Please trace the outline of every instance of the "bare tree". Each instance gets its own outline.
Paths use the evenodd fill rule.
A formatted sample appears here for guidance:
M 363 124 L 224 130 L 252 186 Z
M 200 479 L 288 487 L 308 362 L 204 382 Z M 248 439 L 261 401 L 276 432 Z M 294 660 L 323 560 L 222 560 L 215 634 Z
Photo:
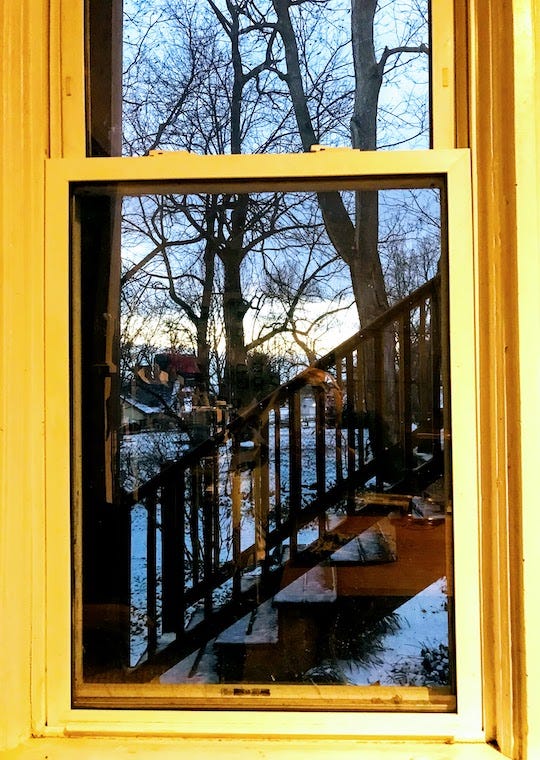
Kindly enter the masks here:
M 307 149 L 322 141 L 339 142 L 360 149 L 376 149 L 379 126 L 390 120 L 378 110 L 384 81 L 390 82 L 411 61 L 429 52 L 417 33 L 424 20 L 417 0 L 408 0 L 409 8 L 415 11 L 414 20 L 382 25 L 377 0 L 322 2 L 318 0 L 211 0 L 195 4 L 177 0 L 148 4 L 138 2 L 136 13 L 129 14 L 125 86 L 125 151 L 142 154 L 156 148 L 192 150 L 207 153 Z M 309 246 L 302 254 L 296 272 L 304 272 L 305 281 L 291 277 L 286 284 L 282 273 L 292 268 L 284 249 L 277 252 L 282 272 L 266 266 L 272 239 L 278 244 L 280 228 L 286 225 L 286 209 L 243 194 L 201 197 L 206 214 L 191 211 L 182 198 L 167 199 L 169 228 L 155 240 L 154 248 L 132 265 L 132 272 L 147 271 L 159 258 L 160 286 L 197 329 L 197 353 L 205 367 L 209 367 L 209 308 L 219 292 L 225 339 L 222 393 L 237 405 L 242 405 L 248 352 L 287 332 L 310 355 L 307 324 L 298 322 L 299 302 L 309 300 L 316 278 Z M 388 286 L 380 254 L 378 194 L 358 191 L 351 205 L 337 192 L 320 193 L 317 198 L 328 245 L 318 263 L 321 273 L 336 265 L 336 253 L 347 268 L 360 323 L 364 325 L 388 307 Z M 174 242 L 174 217 L 189 215 L 193 240 L 198 239 L 199 281 L 176 266 L 171 250 L 186 251 Z M 261 277 L 248 284 L 243 278 L 255 256 L 273 295 L 265 294 Z M 259 314 L 258 330 L 246 340 L 245 321 L 250 308 Z M 307 226 L 314 223 L 309 213 L 297 214 L 297 224 Z M 395 144 L 405 138 L 394 132 L 389 136 Z M 149 237 L 156 236 L 149 218 Z M 249 293 L 258 286 L 257 300 Z M 271 299 L 273 309 L 264 310 Z
M 388 303 L 383 273 L 378 253 L 378 194 L 372 191 L 359 191 L 356 195 L 356 207 L 353 219 L 338 193 L 319 193 L 319 202 L 329 236 L 336 250 L 350 268 L 351 278 L 361 324 L 366 324 L 387 308 Z M 361 150 L 375 150 L 377 146 L 378 101 L 386 67 L 391 58 L 406 54 L 428 53 L 426 45 L 397 45 L 392 48 L 385 47 L 378 60 L 375 53 L 374 28 L 377 0 L 351 0 L 351 40 L 354 70 L 354 89 L 353 112 L 350 118 L 351 146 Z M 291 15 L 291 8 L 305 4 L 313 4 L 315 0 L 272 0 L 277 19 L 277 26 L 284 48 L 286 69 L 281 75 L 289 89 L 303 148 L 306 152 L 319 141 L 308 106 L 308 96 L 305 88 L 296 34 Z

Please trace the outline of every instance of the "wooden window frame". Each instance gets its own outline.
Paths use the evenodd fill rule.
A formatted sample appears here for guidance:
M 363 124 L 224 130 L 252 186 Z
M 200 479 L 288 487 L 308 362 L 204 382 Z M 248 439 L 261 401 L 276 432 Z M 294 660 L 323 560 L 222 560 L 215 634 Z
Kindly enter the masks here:
M 74 3 L 60 0 L 53 7 L 53 48 L 60 51 L 54 84 L 57 94 L 52 115 L 59 128 L 52 133 L 60 136 L 52 154 L 65 159 L 50 162 L 47 168 L 47 209 L 54 209 L 55 222 L 47 225 L 46 302 L 54 312 L 47 315 L 48 356 L 56 356 L 56 361 L 47 364 L 48 418 L 55 421 L 47 437 L 47 461 L 69 465 L 69 407 L 64 406 L 69 396 L 69 378 L 61 374 L 68 363 L 58 362 L 57 339 L 64 347 L 70 344 L 66 330 L 68 309 L 66 284 L 69 280 L 65 252 L 69 250 L 65 224 L 58 221 L 69 218 L 69 188 L 72 181 L 187 180 L 203 172 L 205 180 L 224 178 L 228 171 L 233 178 L 266 178 L 340 176 L 339 166 L 350 168 L 350 151 L 327 151 L 307 156 L 285 157 L 225 157 L 168 156 L 137 159 L 119 158 L 86 158 L 86 83 L 84 61 L 84 17 L 83 0 Z M 456 144 L 454 53 L 454 6 L 452 0 L 438 0 L 432 23 L 432 94 L 433 150 L 364 154 L 358 163 L 362 176 L 386 176 L 440 174 L 446 177 L 453 207 L 460 207 L 455 219 L 471 218 L 469 153 L 451 150 Z M 428 716 L 433 728 L 427 730 L 425 714 L 392 716 L 393 728 L 388 730 L 388 713 L 370 713 L 359 735 L 423 735 L 480 740 L 481 734 L 480 677 L 480 649 L 475 635 L 465 658 L 460 655 L 459 670 L 472 676 L 467 687 L 460 687 L 458 715 Z M 47 634 L 47 690 L 48 720 L 57 725 L 71 726 L 70 732 L 77 733 L 87 720 L 112 722 L 121 733 L 123 721 L 117 722 L 118 712 L 68 709 L 72 669 L 64 654 L 70 650 L 70 631 L 53 623 Z M 65 560 L 69 555 L 65 505 L 69 503 L 69 472 L 55 465 L 55 474 L 47 479 L 53 492 L 47 492 L 48 552 L 53 561 L 47 569 L 49 621 L 67 620 L 70 603 L 66 595 L 53 592 L 72 571 Z M 472 228 L 461 223 L 461 244 L 451 244 L 452 249 L 469 252 L 470 259 L 453 270 L 457 278 L 469 267 L 470 278 L 466 286 L 454 284 L 455 292 L 469 293 L 466 309 L 453 309 L 455 324 L 465 315 L 474 320 L 474 265 L 472 257 Z M 477 525 L 475 519 L 463 563 L 466 577 L 478 576 Z M 201 732 L 199 725 L 208 726 L 208 713 L 200 713 L 196 722 L 191 714 L 188 728 L 180 713 L 169 723 L 169 732 Z M 359 713 L 332 715 L 333 731 L 347 736 L 353 723 L 357 734 Z M 307 731 L 317 734 L 330 731 L 323 713 L 312 713 L 309 719 L 304 716 Z M 471 592 L 468 608 L 479 611 L 478 587 L 463 582 L 463 602 Z M 242 730 L 255 735 L 260 732 L 260 720 L 246 711 Z M 477 496 L 476 452 L 466 460 L 472 468 L 462 482 L 469 482 Z M 475 388 L 475 367 L 466 359 L 468 378 L 465 384 L 453 378 L 458 387 Z M 283 712 L 278 733 L 298 722 L 298 713 Z M 214 734 L 224 731 L 232 717 L 220 710 Z M 477 416 L 474 393 L 466 404 L 465 421 Z M 149 712 L 130 711 L 133 720 L 151 726 Z M 461 560 L 457 560 L 456 585 L 460 587 Z M 466 351 L 469 358 L 476 354 L 473 340 Z M 470 335 L 472 321 L 459 327 Z M 62 398 L 57 408 L 50 409 L 54 398 Z M 459 436 L 460 420 L 453 421 Z
M 73 734 L 89 731 L 89 724 L 108 725 L 109 733 L 137 729 L 152 731 L 156 723 L 165 724 L 170 734 L 229 734 L 241 716 L 242 733 L 248 735 L 282 736 L 295 728 L 311 735 L 340 735 L 429 736 L 447 740 L 480 740 L 482 736 L 480 687 L 479 588 L 470 579 L 479 576 L 477 508 L 478 496 L 476 435 L 470 431 L 470 421 L 477 418 L 477 401 L 474 292 L 475 264 L 472 249 L 470 158 L 468 150 L 436 150 L 393 153 L 344 150 L 323 150 L 315 153 L 273 156 L 199 156 L 177 153 L 140 158 L 62 159 L 48 162 L 46 208 L 53 210 L 56 221 L 48 224 L 46 234 L 46 344 L 47 419 L 52 420 L 47 437 L 47 573 L 48 594 L 47 681 L 48 722 Z M 263 712 L 222 710 L 196 711 L 71 709 L 72 667 L 67 653 L 71 651 L 71 587 L 64 581 L 72 575 L 70 520 L 70 411 L 69 354 L 69 249 L 70 188 L 73 183 L 100 182 L 108 183 L 171 182 L 219 183 L 242 180 L 244 189 L 301 181 L 360 179 L 376 182 L 387 179 L 399 186 L 400 177 L 424 186 L 429 177 L 442 178 L 446 185 L 448 224 L 450 311 L 450 332 L 461 337 L 451 347 L 451 373 L 453 392 L 453 417 L 454 529 L 458 707 L 457 713 L 330 712 L 323 709 L 303 713 L 295 709 Z

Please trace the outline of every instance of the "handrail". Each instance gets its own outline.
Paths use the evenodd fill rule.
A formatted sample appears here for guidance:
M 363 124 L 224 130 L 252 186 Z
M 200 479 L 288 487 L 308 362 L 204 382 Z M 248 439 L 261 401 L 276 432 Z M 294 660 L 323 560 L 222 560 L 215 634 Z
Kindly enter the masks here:
M 148 511 L 148 564 L 157 562 L 156 543 L 161 540 L 162 559 L 161 630 L 175 632 L 177 641 L 188 637 L 196 622 L 187 620 L 187 610 L 198 604 L 199 627 L 209 626 L 215 611 L 245 603 L 250 591 L 247 569 L 258 567 L 257 584 L 269 584 L 274 566 L 279 566 L 284 542 L 292 558 L 300 549 L 302 528 L 315 519 L 321 536 L 325 532 L 327 511 L 340 503 L 343 510 L 354 511 L 355 493 L 374 479 L 377 491 L 399 487 L 413 489 L 420 473 L 415 451 L 421 441 L 434 478 L 440 468 L 441 392 L 441 343 L 439 325 L 440 280 L 437 275 L 372 322 L 270 394 L 241 411 L 224 430 L 191 449 L 132 492 L 123 494 L 122 502 L 125 508 L 142 503 Z M 147 567 L 148 657 L 155 653 L 158 641 L 157 569 Z M 312 394 L 314 414 L 310 430 L 302 426 L 301 395 Z M 242 498 L 249 501 L 253 513 L 248 542 Z M 226 600 L 216 601 L 215 596 L 219 590 Z M 314 481 L 306 484 L 307 472 Z M 308 469 L 307 458 L 315 461 Z M 227 499 L 227 509 L 219 500 Z
M 440 286 L 440 275 L 436 276 L 402 299 L 376 318 L 368 325 L 343 342 L 302 371 L 260 400 L 254 402 L 245 409 L 240 411 L 222 432 L 215 434 L 186 452 L 178 459 L 167 465 L 158 473 L 130 492 L 123 492 L 122 504 L 131 506 L 139 501 L 155 488 L 169 472 L 173 472 L 202 458 L 216 446 L 224 443 L 231 434 L 246 425 L 248 421 L 259 414 L 261 410 L 268 409 L 275 403 L 287 397 L 287 393 L 310 384 L 310 371 L 316 368 L 327 369 L 333 365 L 336 356 L 344 356 L 352 351 L 360 342 L 379 330 L 383 329 L 407 309 L 411 311 L 427 297 L 431 296 L 434 290 Z

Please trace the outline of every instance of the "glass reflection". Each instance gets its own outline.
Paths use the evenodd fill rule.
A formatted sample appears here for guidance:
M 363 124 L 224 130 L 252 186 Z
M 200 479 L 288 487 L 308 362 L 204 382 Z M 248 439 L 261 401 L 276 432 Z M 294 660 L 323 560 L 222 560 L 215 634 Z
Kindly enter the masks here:
M 454 696 L 452 609 L 451 474 L 447 335 L 443 332 L 445 243 L 441 236 L 441 200 L 438 188 L 366 191 L 229 194 L 174 193 L 121 198 L 92 187 L 77 191 L 81 235 L 80 277 L 74 268 L 74 286 L 82 304 L 74 322 L 81 338 L 81 410 L 73 409 L 82 431 L 80 479 L 82 500 L 75 503 L 76 522 L 82 521 L 82 642 L 78 683 L 150 683 L 149 700 L 161 686 L 220 685 L 219 699 L 237 695 L 233 684 L 259 684 L 257 696 L 272 699 L 271 685 L 299 685 L 425 687 L 430 695 L 415 709 L 453 709 Z M 376 236 L 351 224 L 375 201 Z M 347 215 L 353 236 L 332 229 L 330 211 Z M 355 241 L 355 251 L 341 247 L 344 240 Z
M 363 149 L 428 148 L 430 144 L 430 95 L 429 0 L 394 0 L 384 3 L 362 0 L 289 1 L 281 0 L 245 0 L 235 3 L 222 0 L 127 0 L 105 4 L 88 0 L 88 25 L 89 151 L 91 155 L 146 155 L 153 150 L 185 150 L 201 154 L 291 152 L 309 149 L 314 143 Z

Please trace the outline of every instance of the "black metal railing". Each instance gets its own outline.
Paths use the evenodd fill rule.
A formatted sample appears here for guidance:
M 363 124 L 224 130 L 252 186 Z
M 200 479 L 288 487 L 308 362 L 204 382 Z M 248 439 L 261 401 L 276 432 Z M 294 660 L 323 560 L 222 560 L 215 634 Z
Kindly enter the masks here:
M 389 309 L 375 321 L 270 394 L 238 414 L 220 433 L 202 442 L 124 498 L 126 508 L 143 505 L 147 512 L 147 582 L 146 587 L 147 659 L 156 654 L 161 633 L 174 632 L 178 641 L 223 615 L 225 610 L 243 604 L 256 587 L 259 601 L 262 587 L 287 557 L 294 557 L 304 544 L 325 533 L 329 511 L 354 512 L 359 490 L 413 493 L 420 483 L 422 469 L 431 469 L 431 480 L 442 473 L 442 398 L 446 392 L 441 373 L 440 285 L 438 276 Z

